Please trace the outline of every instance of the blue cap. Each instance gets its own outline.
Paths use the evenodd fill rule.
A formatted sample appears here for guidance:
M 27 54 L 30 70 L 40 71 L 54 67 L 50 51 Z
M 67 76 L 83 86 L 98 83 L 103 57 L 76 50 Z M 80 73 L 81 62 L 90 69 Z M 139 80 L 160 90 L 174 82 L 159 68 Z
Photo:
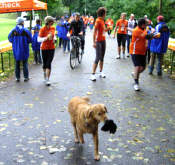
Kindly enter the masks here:
M 24 21 L 25 20 L 21 17 L 19 17 L 16 19 L 16 23 L 17 25 L 23 23 Z

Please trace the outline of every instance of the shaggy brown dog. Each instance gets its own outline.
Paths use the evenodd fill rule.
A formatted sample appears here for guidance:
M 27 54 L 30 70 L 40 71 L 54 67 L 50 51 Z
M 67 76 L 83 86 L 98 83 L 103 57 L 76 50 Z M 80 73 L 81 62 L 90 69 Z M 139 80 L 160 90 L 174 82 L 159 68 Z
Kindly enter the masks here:
M 74 130 L 75 137 L 75 141 L 76 143 L 81 142 L 79 143 L 84 143 L 83 133 L 89 133 L 93 135 L 94 147 L 94 158 L 95 160 L 99 160 L 100 158 L 98 150 L 98 142 L 99 144 L 98 137 L 98 124 L 107 120 L 107 115 L 106 117 L 107 110 L 104 104 L 94 104 L 92 105 L 87 102 L 89 102 L 89 98 L 87 97 L 75 97 L 71 99 L 68 106 L 68 110 L 70 114 L 71 118 L 71 120 Z

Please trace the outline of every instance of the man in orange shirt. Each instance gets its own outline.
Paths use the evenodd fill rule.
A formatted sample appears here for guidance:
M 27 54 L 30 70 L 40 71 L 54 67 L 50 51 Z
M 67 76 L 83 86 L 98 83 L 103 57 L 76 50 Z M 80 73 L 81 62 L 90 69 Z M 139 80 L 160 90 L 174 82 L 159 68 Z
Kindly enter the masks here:
M 102 72 L 103 68 L 103 63 L 106 47 L 106 43 L 105 32 L 109 29 L 105 29 L 105 25 L 104 21 L 106 14 L 106 9 L 104 7 L 100 7 L 97 11 L 98 18 L 96 20 L 94 29 L 93 38 L 93 46 L 96 50 L 96 57 L 95 61 L 93 65 L 92 74 L 89 80 L 96 81 L 96 79 L 95 75 L 98 64 L 99 62 L 100 72 L 100 76 L 101 78 L 105 78 L 106 77 L 104 73 Z
M 133 77 L 135 82 L 134 85 L 134 89 L 135 91 L 139 91 L 140 90 L 139 83 L 139 77 L 140 73 L 141 73 L 145 70 L 146 62 L 146 57 L 147 43 L 147 39 L 151 39 L 153 37 L 153 33 L 149 34 L 147 34 L 146 27 L 146 20 L 143 18 L 138 21 L 138 26 L 133 30 L 132 35 L 132 40 L 130 46 L 130 52 L 134 66 L 134 72 L 132 74 Z M 154 37 L 156 37 L 155 35 Z
M 114 23 L 112 19 L 110 18 L 108 18 L 105 23 L 107 26 L 107 28 L 109 28 L 108 33 L 109 37 L 113 29 Z
M 126 13 L 122 13 L 121 15 L 121 19 L 120 19 L 116 22 L 116 26 L 114 30 L 114 39 L 115 37 L 116 31 L 118 28 L 117 34 L 118 50 L 118 55 L 117 59 L 120 59 L 121 50 L 121 46 L 122 44 L 123 58 L 125 58 L 125 45 L 127 36 L 127 32 L 128 22 L 125 18 L 126 18 Z
M 49 77 L 50 79 L 51 69 L 51 64 L 54 56 L 55 48 L 54 41 L 55 31 L 55 27 L 52 26 L 55 20 L 54 18 L 50 16 L 46 16 L 44 20 L 45 21 L 45 25 L 44 27 L 40 29 L 39 34 L 38 41 L 41 42 L 42 57 L 43 61 L 43 66 L 44 78 L 47 86 L 51 85 L 50 84 Z

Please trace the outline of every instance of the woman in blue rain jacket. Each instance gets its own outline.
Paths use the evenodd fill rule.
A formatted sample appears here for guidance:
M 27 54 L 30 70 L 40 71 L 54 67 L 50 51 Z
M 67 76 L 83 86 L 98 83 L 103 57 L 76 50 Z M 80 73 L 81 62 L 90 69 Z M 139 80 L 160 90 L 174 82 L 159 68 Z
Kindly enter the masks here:
M 151 57 L 149 65 L 149 74 L 151 75 L 154 69 L 154 67 L 156 56 L 157 56 L 158 63 L 157 64 L 157 75 L 160 76 L 162 75 L 162 69 L 163 59 L 164 53 L 166 53 L 168 46 L 169 35 L 170 35 L 169 29 L 165 22 L 164 21 L 164 17 L 160 15 L 160 16 L 157 17 L 157 21 L 158 23 L 156 27 L 155 28 L 155 34 L 160 34 L 160 37 L 152 39 L 150 47 L 151 55 Z
M 12 43 L 13 53 L 15 60 L 16 63 L 15 67 L 16 81 L 19 82 L 20 80 L 20 61 L 22 61 L 23 65 L 24 81 L 28 81 L 29 79 L 28 67 L 29 49 L 29 45 L 32 41 L 32 35 L 30 31 L 26 28 L 24 28 L 24 19 L 20 17 L 16 19 L 16 22 L 17 24 L 15 28 L 14 27 L 10 33 L 9 32 L 8 38 L 11 43 Z

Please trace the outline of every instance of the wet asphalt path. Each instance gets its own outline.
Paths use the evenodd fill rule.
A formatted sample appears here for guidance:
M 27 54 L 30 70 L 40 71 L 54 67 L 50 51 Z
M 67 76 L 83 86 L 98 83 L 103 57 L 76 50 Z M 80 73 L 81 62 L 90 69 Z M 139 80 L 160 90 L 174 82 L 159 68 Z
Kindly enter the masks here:
M 104 71 L 106 75 L 106 79 L 101 79 L 98 77 L 96 82 L 91 82 L 89 79 L 93 62 L 95 57 L 95 52 L 92 46 L 92 33 L 88 32 L 86 39 L 85 53 L 82 63 L 75 70 L 71 70 L 69 64 L 69 54 L 63 54 L 62 49 L 57 48 L 52 66 L 51 87 L 46 87 L 43 82 L 43 77 L 42 70 L 40 65 L 30 65 L 30 74 L 31 80 L 26 83 L 22 81 L 20 83 L 16 83 L 13 78 L 7 82 L 0 85 L 0 165 L 96 165 L 140 165 L 144 164 L 155 165 L 175 165 L 175 82 L 168 78 L 168 74 L 164 74 L 162 78 L 158 78 L 156 74 L 149 76 L 146 70 L 141 76 L 140 84 L 141 88 L 141 92 L 135 92 L 132 85 L 133 81 L 131 75 L 133 66 L 130 58 L 118 60 L 115 59 L 116 55 L 116 40 L 107 37 L 107 47 L 104 65 Z M 89 95 L 92 103 L 105 103 L 108 109 L 108 116 L 117 123 L 118 129 L 115 135 L 111 135 L 100 130 L 102 124 L 99 125 L 99 148 L 101 159 L 99 162 L 93 161 L 93 143 L 91 135 L 85 135 L 85 145 L 74 144 L 74 136 L 67 109 L 68 102 L 74 96 L 84 96 Z M 55 151 L 52 155 L 50 151 Z

